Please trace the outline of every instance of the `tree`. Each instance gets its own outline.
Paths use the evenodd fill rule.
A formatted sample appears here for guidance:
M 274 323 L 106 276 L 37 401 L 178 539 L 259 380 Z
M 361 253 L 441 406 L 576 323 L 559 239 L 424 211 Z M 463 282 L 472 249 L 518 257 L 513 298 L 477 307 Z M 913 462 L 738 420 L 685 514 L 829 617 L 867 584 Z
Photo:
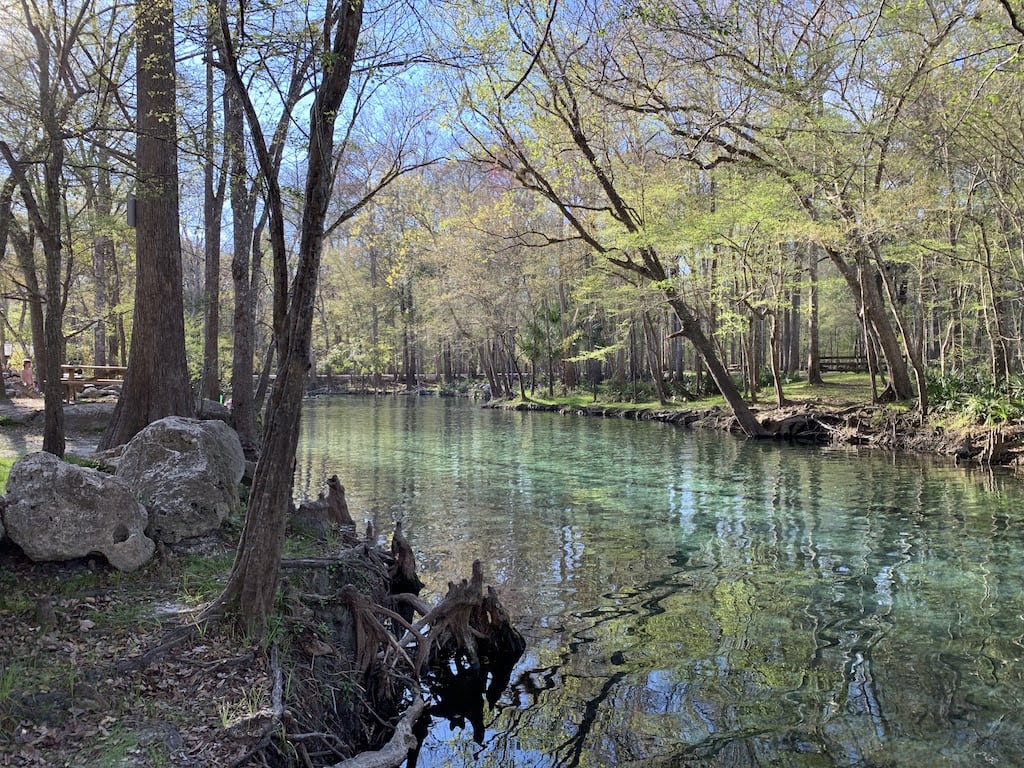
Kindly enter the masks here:
M 7 246 L 9 241 L 10 223 L 12 216 L 12 199 L 16 187 L 11 176 L 0 187 L 0 265 L 2 265 L 7 253 Z M 0 365 L 6 366 L 8 362 L 6 352 L 7 299 L 4 291 L 0 296 Z M 5 402 L 9 400 L 6 389 L 6 385 L 0 380 L 0 402 Z M 0 287 L 5 287 L 4 282 L 0 275 Z
M 480 82 L 469 79 L 462 87 L 461 98 L 469 107 L 460 125 L 472 143 L 471 152 L 480 162 L 508 170 L 523 187 L 543 197 L 560 212 L 578 240 L 623 274 L 659 286 L 665 301 L 680 320 L 678 333 L 694 346 L 746 435 L 755 437 L 764 431 L 744 401 L 706 330 L 706 322 L 687 295 L 685 280 L 673 274 L 647 232 L 643 158 L 629 152 L 643 153 L 652 141 L 648 126 L 592 97 L 594 86 L 586 78 L 587 39 L 563 27 L 549 35 L 550 21 L 525 13 L 532 35 L 509 19 L 507 28 L 516 45 L 534 53 L 529 63 L 521 65 L 537 74 L 517 80 L 488 72 Z M 654 161 L 657 153 L 649 153 L 648 159 Z
M 354 99 L 346 135 L 351 138 L 354 121 L 374 87 L 369 77 L 360 80 L 355 95 L 349 92 L 363 25 L 364 5 L 362 0 L 347 0 L 339 4 L 327 3 L 311 55 L 311 95 L 298 251 L 294 267 L 290 271 L 285 240 L 285 209 L 277 168 L 255 106 L 242 81 L 236 45 L 225 3 L 218 6 L 222 40 L 223 68 L 241 102 L 255 150 L 267 204 L 274 290 L 273 326 L 278 365 L 266 412 L 260 455 L 249 496 L 245 525 L 227 585 L 207 616 L 230 610 L 246 630 L 261 635 L 276 594 L 287 512 L 291 500 L 294 462 L 304 392 L 311 365 L 311 335 L 325 233 L 351 219 L 380 191 L 406 171 L 423 165 L 415 158 L 407 165 L 408 133 L 399 133 L 377 177 L 363 179 L 355 199 L 333 212 L 333 191 L 341 159 L 335 152 L 346 148 L 345 142 L 335 145 L 336 125 L 347 97 Z M 380 59 L 367 62 L 367 72 L 380 72 Z
M 220 282 L 222 215 L 227 174 L 223 172 L 216 178 L 216 151 L 213 52 L 217 35 L 216 17 L 209 13 L 206 29 L 205 93 L 206 97 L 206 117 L 203 134 L 203 165 L 204 273 L 203 294 L 204 324 L 202 373 L 200 379 L 200 397 L 215 401 L 221 391 L 219 350 L 220 340 L 220 303 L 221 299 Z
M 179 222 L 175 77 L 174 9 L 172 0 L 156 0 L 136 6 L 137 117 L 136 270 L 135 310 L 127 375 L 117 405 L 99 446 L 105 449 L 125 443 L 148 424 L 170 415 L 191 416 L 194 412 L 185 352 L 181 246 Z
M 665 2 L 656 9 L 643 3 L 606 38 L 627 50 L 635 50 L 641 37 L 652 52 L 645 56 L 617 59 L 611 84 L 601 92 L 621 107 L 664 118 L 667 132 L 679 142 L 677 156 L 707 169 L 726 163 L 748 164 L 785 180 L 811 220 L 835 224 L 837 237 L 818 242 L 845 280 L 863 318 L 869 346 L 877 345 L 885 359 L 891 397 L 905 400 L 914 394 L 907 359 L 915 373 L 920 410 L 927 410 L 923 360 L 913 328 L 893 294 L 885 266 L 888 237 L 893 229 L 891 200 L 898 200 L 914 161 L 903 149 L 916 128 L 910 113 L 947 62 L 961 60 L 962 49 L 953 34 L 972 17 L 962 4 L 923 3 L 880 8 L 873 4 L 790 6 L 754 1 L 704 10 L 684 2 Z M 744 21 L 759 18 L 755 26 Z
M 247 455 L 255 456 L 258 452 L 257 412 L 258 408 L 254 379 L 257 338 L 257 310 L 263 278 L 262 263 L 262 236 L 272 206 L 281 204 L 280 190 L 261 179 L 278 177 L 293 121 L 296 105 L 306 92 L 310 70 L 316 55 L 316 47 L 303 44 L 304 35 L 292 25 L 306 23 L 304 17 L 297 21 L 288 14 L 274 14 L 264 27 L 260 16 L 236 17 L 234 30 L 225 30 L 224 15 L 210 8 L 218 28 L 210 33 L 214 37 L 222 69 L 225 62 L 236 62 L 238 77 L 225 76 L 225 155 L 232 222 L 232 247 L 231 272 L 233 293 L 232 332 L 232 360 L 230 382 L 232 417 Z M 247 149 L 246 92 L 261 89 L 280 92 L 280 109 L 268 143 L 261 129 L 255 140 L 262 148 L 252 160 Z M 281 239 L 272 233 L 274 248 L 284 247 Z M 274 351 L 272 347 L 263 369 L 271 364 Z M 259 218 L 261 195 L 264 199 L 263 213 Z
M 26 68 L 33 78 L 36 89 L 34 108 L 29 112 L 41 128 L 39 140 L 23 145 L 24 156 L 18 158 L 6 141 L 0 141 L 0 153 L 10 168 L 12 177 L 18 187 L 31 230 L 41 243 L 44 257 L 42 344 L 36 346 L 36 375 L 44 382 L 45 414 L 43 450 L 63 457 L 65 446 L 63 411 L 64 390 L 61 377 L 64 349 L 63 315 L 66 299 L 64 279 L 65 259 L 63 233 L 65 201 L 64 177 L 67 133 L 75 117 L 75 106 L 85 92 L 74 84 L 78 74 L 73 70 L 77 59 L 74 52 L 91 8 L 85 3 L 77 9 L 38 6 L 27 2 L 22 5 L 24 16 L 22 20 L 35 46 Z M 20 237 L 23 265 L 31 260 L 31 246 L 27 237 Z M 29 175 L 37 164 L 42 170 L 38 185 Z

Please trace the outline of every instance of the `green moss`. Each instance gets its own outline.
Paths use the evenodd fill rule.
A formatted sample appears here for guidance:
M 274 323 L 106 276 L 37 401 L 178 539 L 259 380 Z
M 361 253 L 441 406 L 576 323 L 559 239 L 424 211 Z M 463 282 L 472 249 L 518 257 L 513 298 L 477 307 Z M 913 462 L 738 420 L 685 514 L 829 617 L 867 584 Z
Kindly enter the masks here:
M 64 459 L 69 463 L 77 466 L 94 469 L 103 470 L 103 466 L 99 462 L 83 457 L 78 456 L 71 454 L 67 454 Z

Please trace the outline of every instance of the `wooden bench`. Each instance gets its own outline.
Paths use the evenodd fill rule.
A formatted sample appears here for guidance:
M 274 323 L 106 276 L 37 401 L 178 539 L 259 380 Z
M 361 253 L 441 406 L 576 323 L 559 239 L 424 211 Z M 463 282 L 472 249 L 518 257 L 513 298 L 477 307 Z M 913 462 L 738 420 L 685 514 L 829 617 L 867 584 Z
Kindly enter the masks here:
M 105 387 L 122 385 L 127 368 L 123 366 L 62 365 L 61 370 L 66 402 L 73 402 L 82 391 L 89 387 Z

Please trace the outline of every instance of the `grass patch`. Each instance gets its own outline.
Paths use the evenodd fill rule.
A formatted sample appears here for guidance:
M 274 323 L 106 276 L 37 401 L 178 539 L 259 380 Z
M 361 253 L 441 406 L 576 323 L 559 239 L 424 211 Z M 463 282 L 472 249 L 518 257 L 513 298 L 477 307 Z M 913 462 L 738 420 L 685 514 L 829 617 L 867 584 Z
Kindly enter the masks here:
M 6 493 L 6 487 L 9 474 L 11 468 L 17 459 L 13 458 L 6 458 L 0 457 L 0 494 Z
M 788 401 L 809 402 L 827 406 L 840 407 L 871 403 L 872 391 L 870 375 L 860 373 L 836 373 L 827 374 L 823 384 L 813 386 L 804 380 L 783 384 L 783 392 Z M 655 400 L 640 402 L 627 402 L 615 397 L 601 397 L 595 402 L 591 391 L 579 390 L 551 398 L 544 396 L 532 396 L 527 401 L 543 405 L 571 408 L 583 408 L 595 405 L 636 409 L 657 409 L 698 410 L 726 406 L 725 400 L 721 395 L 707 396 L 691 401 L 674 400 L 664 407 Z M 775 404 L 774 392 L 769 386 L 758 391 L 758 407 L 769 408 Z M 520 398 L 516 397 L 511 402 L 521 402 Z
M 822 384 L 813 385 L 805 381 L 783 384 L 783 392 L 787 399 L 814 402 L 825 405 L 842 406 L 871 403 L 872 391 L 870 375 L 861 373 L 835 373 L 827 375 Z M 762 399 L 769 398 L 774 402 L 773 393 L 769 391 L 762 394 Z
M 233 561 L 233 552 L 226 552 L 219 554 L 195 554 L 185 556 L 179 564 L 177 595 L 182 604 L 194 608 L 216 598 L 220 593 L 226 583 Z

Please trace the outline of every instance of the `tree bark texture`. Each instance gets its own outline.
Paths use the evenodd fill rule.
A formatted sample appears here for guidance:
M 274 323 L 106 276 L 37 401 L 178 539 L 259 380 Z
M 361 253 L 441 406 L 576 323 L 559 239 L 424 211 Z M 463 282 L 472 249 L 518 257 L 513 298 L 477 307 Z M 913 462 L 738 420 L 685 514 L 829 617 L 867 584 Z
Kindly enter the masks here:
M 215 401 L 221 392 L 219 351 L 220 335 L 220 257 L 225 175 L 222 171 L 218 182 L 215 172 L 217 161 L 215 149 L 214 111 L 214 82 L 212 57 L 214 46 L 213 37 L 218 32 L 211 13 L 207 31 L 206 94 L 207 115 L 204 136 L 204 286 L 203 290 L 204 318 L 203 366 L 200 384 L 200 396 Z
M 181 250 L 179 226 L 173 7 L 171 0 L 154 0 L 137 5 L 137 76 L 138 80 L 137 149 L 136 255 L 137 269 L 134 318 L 127 372 L 122 392 L 100 447 L 108 448 L 125 443 L 151 422 L 172 415 L 192 416 L 194 409 L 185 354 Z
M 231 401 L 234 424 L 244 447 L 257 446 L 256 409 L 253 390 L 255 336 L 255 312 L 251 278 L 254 219 L 254 200 L 247 186 L 248 171 L 245 149 L 244 113 L 237 94 L 233 92 L 233 85 L 229 83 L 226 103 L 225 130 L 229 171 L 229 195 L 233 221 L 233 251 L 231 263 L 232 282 L 234 291 L 232 363 L 231 376 Z

